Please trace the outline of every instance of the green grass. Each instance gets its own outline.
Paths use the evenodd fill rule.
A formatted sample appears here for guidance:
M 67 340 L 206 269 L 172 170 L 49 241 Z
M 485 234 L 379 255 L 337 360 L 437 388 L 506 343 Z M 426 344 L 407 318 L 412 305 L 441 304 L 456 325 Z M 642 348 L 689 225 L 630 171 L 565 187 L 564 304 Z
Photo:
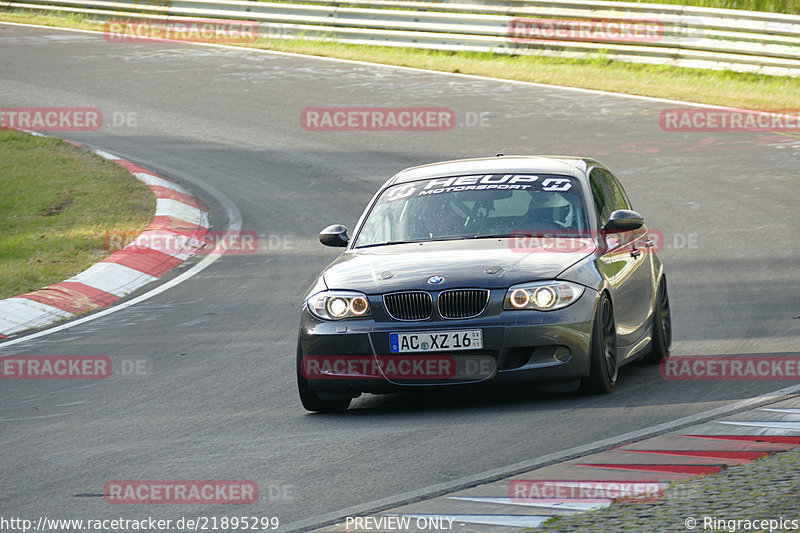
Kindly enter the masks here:
M 584 59 L 575 59 L 528 55 L 514 56 L 502 54 L 436 51 L 407 48 L 351 45 L 329 41 L 261 39 L 249 47 L 329 57 L 349 59 L 498 78 L 584 88 L 752 109 L 775 110 L 800 109 L 800 78 L 642 64 L 608 60 L 602 53 L 589 55 Z M 44 15 L 28 12 L 0 12 L 0 20 L 35 24 L 98 30 L 102 25 L 78 15 L 60 17 L 54 14 Z
M 12 297 L 66 279 L 90 266 L 109 254 L 104 248 L 104 237 L 107 231 L 142 230 L 150 223 L 155 210 L 155 198 L 149 189 L 123 168 L 85 150 L 53 138 L 38 137 L 14 131 L 0 131 L 0 298 Z
M 613 1 L 627 1 L 639 3 L 656 3 L 718 8 L 773 12 L 791 14 L 800 14 L 800 3 L 796 0 L 659 0 L 655 1 L 639 0 L 610 0 Z M 267 2 L 275 3 L 320 4 L 313 0 L 261 0 Z M 337 5 L 344 7 L 363 7 L 362 5 L 354 4 L 350 4 L 343 2 Z M 440 10 L 447 10 L 447 6 L 436 5 L 435 9 Z
M 105 256 L 102 237 L 106 231 L 143 229 L 152 217 L 154 201 L 148 190 L 129 176 L 126 171 L 93 155 L 52 139 L 33 138 L 17 133 L 0 131 L 0 298 L 16 295 L 71 276 Z M 252 45 L 258 48 L 516 80 L 592 89 L 753 109 L 800 109 L 800 79 L 795 78 L 608 61 L 602 52 L 582 59 L 421 50 L 408 48 L 364 46 L 305 40 L 262 40 Z M 39 14 L 28 12 L 0 12 L 0 20 L 95 30 L 103 26 L 80 15 Z M 795 3 L 782 0 L 729 0 L 738 7 L 752 9 L 775 4 L 775 9 L 797 10 Z M 727 7 L 724 0 L 673 0 L 672 3 L 700 4 Z
M 777 76 L 621 62 L 609 60 L 602 54 L 594 54 L 584 59 L 575 59 L 528 55 L 514 56 L 502 54 L 434 51 L 403 48 L 350 45 L 337 43 L 302 40 L 266 40 L 255 43 L 259 48 L 396 65 L 522 81 L 559 85 L 754 109 L 800 109 L 800 78 Z
M 646 2 L 643 0 L 624 0 L 640 3 L 657 3 L 682 5 L 703 7 L 761 11 L 788 14 L 800 14 L 800 3 L 796 0 L 660 0 L 657 2 Z

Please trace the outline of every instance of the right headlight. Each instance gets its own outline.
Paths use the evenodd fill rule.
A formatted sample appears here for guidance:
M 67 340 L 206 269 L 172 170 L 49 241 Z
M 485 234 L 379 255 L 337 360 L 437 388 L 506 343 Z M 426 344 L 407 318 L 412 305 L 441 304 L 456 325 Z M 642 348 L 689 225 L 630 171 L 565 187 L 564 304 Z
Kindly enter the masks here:
M 315 317 L 327 320 L 339 320 L 347 318 L 359 318 L 372 315 L 368 299 L 364 294 L 352 291 L 324 291 L 311 296 L 307 301 L 308 309 Z
M 535 282 L 516 285 L 509 288 L 504 299 L 503 310 L 529 310 L 550 311 L 566 307 L 578 299 L 584 291 L 584 287 L 578 284 L 561 281 L 549 281 L 545 282 Z

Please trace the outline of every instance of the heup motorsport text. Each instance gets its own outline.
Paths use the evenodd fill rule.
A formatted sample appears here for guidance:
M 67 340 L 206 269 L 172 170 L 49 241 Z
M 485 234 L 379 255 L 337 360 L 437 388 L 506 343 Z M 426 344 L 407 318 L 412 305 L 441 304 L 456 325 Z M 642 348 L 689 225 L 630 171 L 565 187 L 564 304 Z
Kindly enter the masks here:
M 421 196 L 451 192 L 475 190 L 526 190 L 531 188 L 537 181 L 542 191 L 568 191 L 572 185 L 571 180 L 567 178 L 545 178 L 540 181 L 540 176 L 516 174 L 506 174 L 504 175 L 479 175 L 441 178 L 429 180 L 418 190 L 419 184 L 412 184 L 402 187 L 398 187 L 388 194 L 387 199 L 391 201 L 409 197 L 417 193 L 416 196 Z

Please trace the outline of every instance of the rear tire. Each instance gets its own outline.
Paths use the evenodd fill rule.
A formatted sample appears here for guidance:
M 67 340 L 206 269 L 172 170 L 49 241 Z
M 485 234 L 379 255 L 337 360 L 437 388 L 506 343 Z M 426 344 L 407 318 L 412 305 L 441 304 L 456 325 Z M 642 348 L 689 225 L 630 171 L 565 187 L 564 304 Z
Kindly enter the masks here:
M 351 398 L 341 399 L 321 399 L 316 391 L 310 388 L 307 380 L 303 377 L 301 368 L 303 355 L 300 342 L 298 339 L 297 348 L 297 368 L 296 366 L 298 390 L 301 402 L 303 406 L 307 411 L 314 412 L 327 413 L 342 412 L 347 410 L 351 402 Z
M 603 394 L 612 392 L 615 386 L 618 374 L 616 331 L 612 304 L 607 295 L 603 293 L 597 308 L 593 323 L 592 339 L 590 349 L 590 373 L 588 377 L 581 380 L 581 392 L 592 394 Z
M 663 277 L 658 286 L 656 303 L 653 318 L 653 337 L 651 351 L 641 359 L 644 364 L 658 364 L 662 361 L 666 360 L 670 355 L 672 336 L 671 315 L 666 281 Z

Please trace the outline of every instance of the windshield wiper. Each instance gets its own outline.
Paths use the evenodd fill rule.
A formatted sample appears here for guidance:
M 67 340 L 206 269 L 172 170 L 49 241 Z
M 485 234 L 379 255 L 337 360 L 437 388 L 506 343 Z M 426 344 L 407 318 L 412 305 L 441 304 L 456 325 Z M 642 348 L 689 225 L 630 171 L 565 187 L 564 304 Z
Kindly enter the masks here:
M 503 234 L 481 235 L 479 235 L 471 237 L 465 237 L 465 239 L 480 239 L 503 238 L 509 238 L 514 237 L 518 234 L 510 234 L 507 233 Z
M 393 245 L 406 244 L 418 242 L 426 242 L 424 241 L 412 241 L 408 240 L 402 241 L 389 241 L 385 242 L 373 243 L 357 246 L 354 248 L 359 249 L 380 246 L 389 245 Z
M 357 249 L 389 245 L 416 243 L 431 242 L 441 241 L 464 240 L 497 238 L 510 238 L 515 236 L 515 234 L 497 234 L 495 235 L 461 236 L 441 237 L 437 238 L 413 240 L 391 241 L 368 244 L 354 247 Z
M 430 238 L 426 239 L 406 240 L 390 241 L 378 243 L 373 243 L 360 246 L 355 246 L 356 249 L 364 248 L 387 245 L 432 242 L 457 240 L 470 239 L 474 237 L 448 236 L 441 236 L 443 237 Z

